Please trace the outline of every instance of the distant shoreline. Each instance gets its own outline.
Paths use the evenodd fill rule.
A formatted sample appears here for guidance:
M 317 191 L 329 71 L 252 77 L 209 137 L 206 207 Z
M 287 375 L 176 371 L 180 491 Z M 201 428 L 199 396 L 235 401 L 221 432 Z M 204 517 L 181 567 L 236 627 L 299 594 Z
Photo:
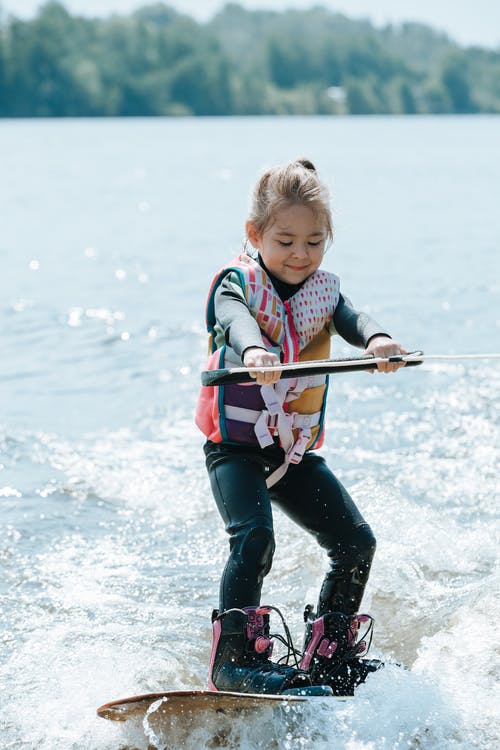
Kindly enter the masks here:
M 325 119 L 340 120 L 353 119 L 358 120 L 395 119 L 421 120 L 432 119 L 462 119 L 466 120 L 494 118 L 500 117 L 500 112 L 476 112 L 474 113 L 415 113 L 349 114 L 342 115 L 313 113 L 309 114 L 247 114 L 195 115 L 191 114 L 177 115 L 106 115 L 89 116 L 87 115 L 53 116 L 0 116 L 0 122 L 26 122 L 35 121 L 42 122 L 47 121 L 51 122 L 58 121 L 82 121 L 97 122 L 105 120 L 116 121 L 120 120 L 124 121 L 145 120 L 149 121 L 162 120 L 178 121 L 187 120 L 216 120 L 231 119 L 235 120 L 292 119 Z
M 82 117 L 384 115 L 500 114 L 500 50 L 460 46 L 444 34 L 422 24 L 410 23 L 379 28 L 366 20 L 355 20 L 319 7 L 278 12 L 250 11 L 230 3 L 207 23 L 201 23 L 161 3 L 143 7 L 132 14 L 97 18 L 73 16 L 58 2 L 45 3 L 33 19 L 23 20 L 3 15 L 0 27 L 0 118 Z

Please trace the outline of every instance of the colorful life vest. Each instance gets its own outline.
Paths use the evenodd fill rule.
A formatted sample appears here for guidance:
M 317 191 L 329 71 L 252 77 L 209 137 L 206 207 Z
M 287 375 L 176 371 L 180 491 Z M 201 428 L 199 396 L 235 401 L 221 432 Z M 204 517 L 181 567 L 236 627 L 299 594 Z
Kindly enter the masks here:
M 267 486 L 272 486 L 286 471 L 289 463 L 299 463 L 306 449 L 320 448 L 324 437 L 323 428 L 328 376 L 316 376 L 280 379 L 275 385 L 241 384 L 202 387 L 196 411 L 196 424 L 211 442 L 257 445 L 263 448 L 273 444 L 277 438 L 285 453 L 285 463 L 267 479 Z M 242 288 L 250 312 L 258 323 L 266 347 L 277 352 L 284 363 L 329 358 L 330 338 L 329 326 L 339 299 L 339 279 L 334 274 L 320 270 L 312 274 L 295 294 L 285 302 L 280 299 L 264 269 L 250 256 L 242 253 L 231 266 L 222 268 L 212 282 L 207 301 L 206 321 L 210 339 L 210 354 L 206 369 L 215 369 L 241 365 L 241 360 L 226 343 L 218 346 L 213 335 L 216 323 L 214 305 L 215 292 L 226 275 L 231 272 L 235 273 Z

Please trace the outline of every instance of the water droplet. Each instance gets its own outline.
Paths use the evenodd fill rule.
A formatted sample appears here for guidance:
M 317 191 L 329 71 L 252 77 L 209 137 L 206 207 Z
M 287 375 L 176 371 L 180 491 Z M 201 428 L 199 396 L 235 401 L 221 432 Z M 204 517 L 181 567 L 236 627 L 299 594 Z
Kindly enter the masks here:
M 81 326 L 82 321 L 81 321 L 83 310 L 82 308 L 71 308 L 68 314 L 67 324 L 72 327 L 76 327 Z
M 21 498 L 22 496 L 21 491 L 20 493 L 17 489 L 7 486 L 6 487 L 0 488 L 0 497 L 14 497 Z
M 32 300 L 22 298 L 13 303 L 13 308 L 15 312 L 22 312 L 26 309 L 30 307 L 33 307 L 33 303 L 34 304 Z

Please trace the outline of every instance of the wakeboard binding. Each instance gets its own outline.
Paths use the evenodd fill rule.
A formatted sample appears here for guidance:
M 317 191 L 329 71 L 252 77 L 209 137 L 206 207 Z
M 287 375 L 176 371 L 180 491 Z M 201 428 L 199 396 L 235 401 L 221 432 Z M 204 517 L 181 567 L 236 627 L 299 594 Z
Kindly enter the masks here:
M 366 654 L 371 644 L 373 629 L 373 617 L 364 614 L 350 615 L 339 612 L 329 612 L 319 617 L 314 614 L 312 606 L 308 605 L 303 613 L 306 626 L 304 652 L 299 666 L 310 675 L 313 685 L 329 685 L 335 696 L 352 696 L 356 687 L 365 682 L 369 674 L 383 667 L 383 662 L 376 659 L 360 658 L 362 654 Z
M 332 691 L 327 687 L 317 684 L 313 686 L 313 681 L 307 671 L 299 668 L 289 631 L 285 624 L 286 639 L 276 635 L 270 636 L 270 614 L 274 607 L 266 606 L 231 609 L 220 613 L 215 609 L 212 615 L 213 640 L 209 671 L 209 688 L 215 691 L 230 691 L 259 694 L 332 695 Z M 286 662 L 292 653 L 297 666 L 286 663 L 272 662 L 273 640 L 278 636 L 288 647 Z

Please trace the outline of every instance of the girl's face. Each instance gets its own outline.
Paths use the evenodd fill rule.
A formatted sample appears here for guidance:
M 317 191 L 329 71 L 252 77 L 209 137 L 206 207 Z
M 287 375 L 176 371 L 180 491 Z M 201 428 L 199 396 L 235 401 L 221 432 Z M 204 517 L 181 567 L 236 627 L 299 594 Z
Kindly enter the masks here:
M 319 268 L 325 251 L 326 235 L 324 224 L 320 216 L 315 215 L 311 208 L 301 205 L 295 205 L 278 211 L 274 216 L 274 221 L 260 234 L 251 223 L 247 221 L 246 228 L 247 234 L 252 246 L 258 250 L 268 270 L 277 278 L 285 283 L 294 284 L 301 283 Z

